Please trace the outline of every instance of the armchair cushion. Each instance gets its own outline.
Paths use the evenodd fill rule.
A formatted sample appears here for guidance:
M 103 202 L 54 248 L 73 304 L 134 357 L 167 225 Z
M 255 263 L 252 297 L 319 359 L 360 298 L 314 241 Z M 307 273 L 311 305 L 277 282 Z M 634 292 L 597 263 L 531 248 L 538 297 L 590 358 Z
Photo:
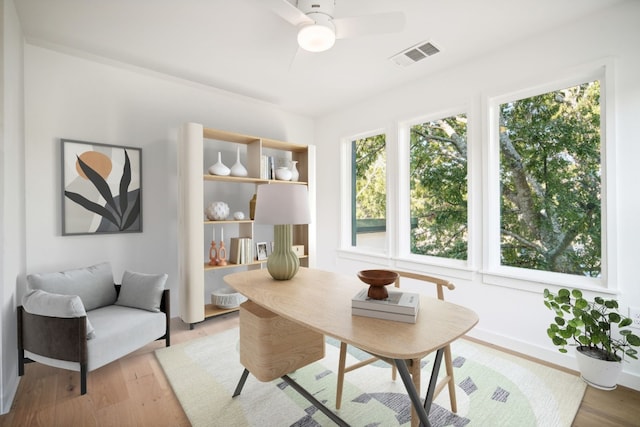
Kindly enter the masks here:
M 78 295 L 64 295 L 51 293 L 40 290 L 32 290 L 24 296 L 22 301 L 24 309 L 28 313 L 51 317 L 71 318 L 80 317 L 86 317 L 87 315 L 82 301 Z M 87 339 L 91 339 L 95 337 L 95 331 L 88 318 L 86 318 Z
M 122 278 L 121 286 L 118 298 L 115 304 L 117 305 L 136 308 L 156 312 L 160 312 L 160 305 L 164 288 L 168 275 L 166 274 L 148 274 L 125 271 Z
M 33 274 L 27 275 L 27 280 L 30 290 L 42 290 L 54 294 L 71 295 L 75 295 L 79 296 L 86 311 L 113 304 L 117 297 L 110 264 L 106 262 L 89 267 L 52 273 Z

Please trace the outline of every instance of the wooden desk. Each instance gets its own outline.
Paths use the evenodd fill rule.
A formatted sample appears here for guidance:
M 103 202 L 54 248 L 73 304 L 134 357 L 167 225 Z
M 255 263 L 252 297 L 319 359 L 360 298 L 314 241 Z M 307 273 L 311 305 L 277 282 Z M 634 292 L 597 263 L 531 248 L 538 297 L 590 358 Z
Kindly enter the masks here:
M 330 336 L 388 360 L 396 365 L 413 404 L 412 424 L 418 425 L 416 415 L 424 425 L 429 425 L 425 411 L 419 398 L 420 388 L 419 361 L 432 351 L 438 351 L 434 369 L 438 369 L 442 354 L 442 348 L 466 333 L 478 323 L 478 315 L 470 309 L 434 298 L 421 296 L 420 309 L 417 322 L 412 324 L 351 315 L 351 298 L 365 286 L 356 276 L 350 276 L 314 269 L 301 268 L 296 276 L 289 281 L 275 281 L 266 269 L 241 272 L 228 275 L 224 277 L 226 283 L 258 305 L 284 318 L 324 335 Z M 427 402 L 430 407 L 430 397 L 427 391 Z M 431 381 L 430 389 L 434 386 L 435 381 Z M 409 369 L 414 373 L 412 381 Z

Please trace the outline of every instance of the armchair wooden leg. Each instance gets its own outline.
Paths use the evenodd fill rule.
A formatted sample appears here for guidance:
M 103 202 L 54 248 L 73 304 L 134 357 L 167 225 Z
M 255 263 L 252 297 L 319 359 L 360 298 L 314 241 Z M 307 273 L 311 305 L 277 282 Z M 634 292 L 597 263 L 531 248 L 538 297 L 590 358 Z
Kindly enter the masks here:
M 81 395 L 85 395 L 87 392 L 87 365 L 81 363 L 80 369 L 81 383 Z
M 336 402 L 336 409 L 340 409 L 343 389 L 346 362 L 347 344 L 341 341 L 340 349 L 338 370 L 337 377 Z

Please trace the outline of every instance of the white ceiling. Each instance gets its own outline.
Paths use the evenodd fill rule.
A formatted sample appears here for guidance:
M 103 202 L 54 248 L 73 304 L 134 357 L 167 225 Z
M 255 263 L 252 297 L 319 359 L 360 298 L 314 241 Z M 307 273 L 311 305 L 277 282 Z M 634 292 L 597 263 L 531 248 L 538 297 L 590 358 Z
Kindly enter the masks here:
M 324 115 L 341 106 L 364 99 L 369 96 L 463 63 L 473 58 L 548 29 L 568 24 L 624 0 L 336 0 L 335 18 L 391 11 L 404 11 L 406 18 L 405 29 L 400 33 L 339 40 L 331 50 L 321 53 L 308 53 L 297 48 L 295 28 L 268 9 L 266 0 L 14 0 L 26 39 L 30 43 L 90 57 L 100 57 L 137 66 L 270 102 L 286 110 L 313 117 Z M 425 40 L 432 41 L 442 52 L 404 69 L 390 61 L 389 57 Z

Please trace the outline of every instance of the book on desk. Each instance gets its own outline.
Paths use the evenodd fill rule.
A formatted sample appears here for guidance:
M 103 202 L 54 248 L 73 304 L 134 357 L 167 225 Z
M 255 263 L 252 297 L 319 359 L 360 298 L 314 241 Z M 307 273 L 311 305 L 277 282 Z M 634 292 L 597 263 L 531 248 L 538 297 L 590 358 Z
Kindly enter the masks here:
M 352 314 L 354 315 L 384 319 L 404 322 L 409 323 L 415 323 L 418 315 L 420 298 L 419 294 L 415 293 L 395 291 L 388 291 L 389 297 L 383 300 L 377 300 L 367 297 L 368 289 L 363 289 L 352 298 Z

